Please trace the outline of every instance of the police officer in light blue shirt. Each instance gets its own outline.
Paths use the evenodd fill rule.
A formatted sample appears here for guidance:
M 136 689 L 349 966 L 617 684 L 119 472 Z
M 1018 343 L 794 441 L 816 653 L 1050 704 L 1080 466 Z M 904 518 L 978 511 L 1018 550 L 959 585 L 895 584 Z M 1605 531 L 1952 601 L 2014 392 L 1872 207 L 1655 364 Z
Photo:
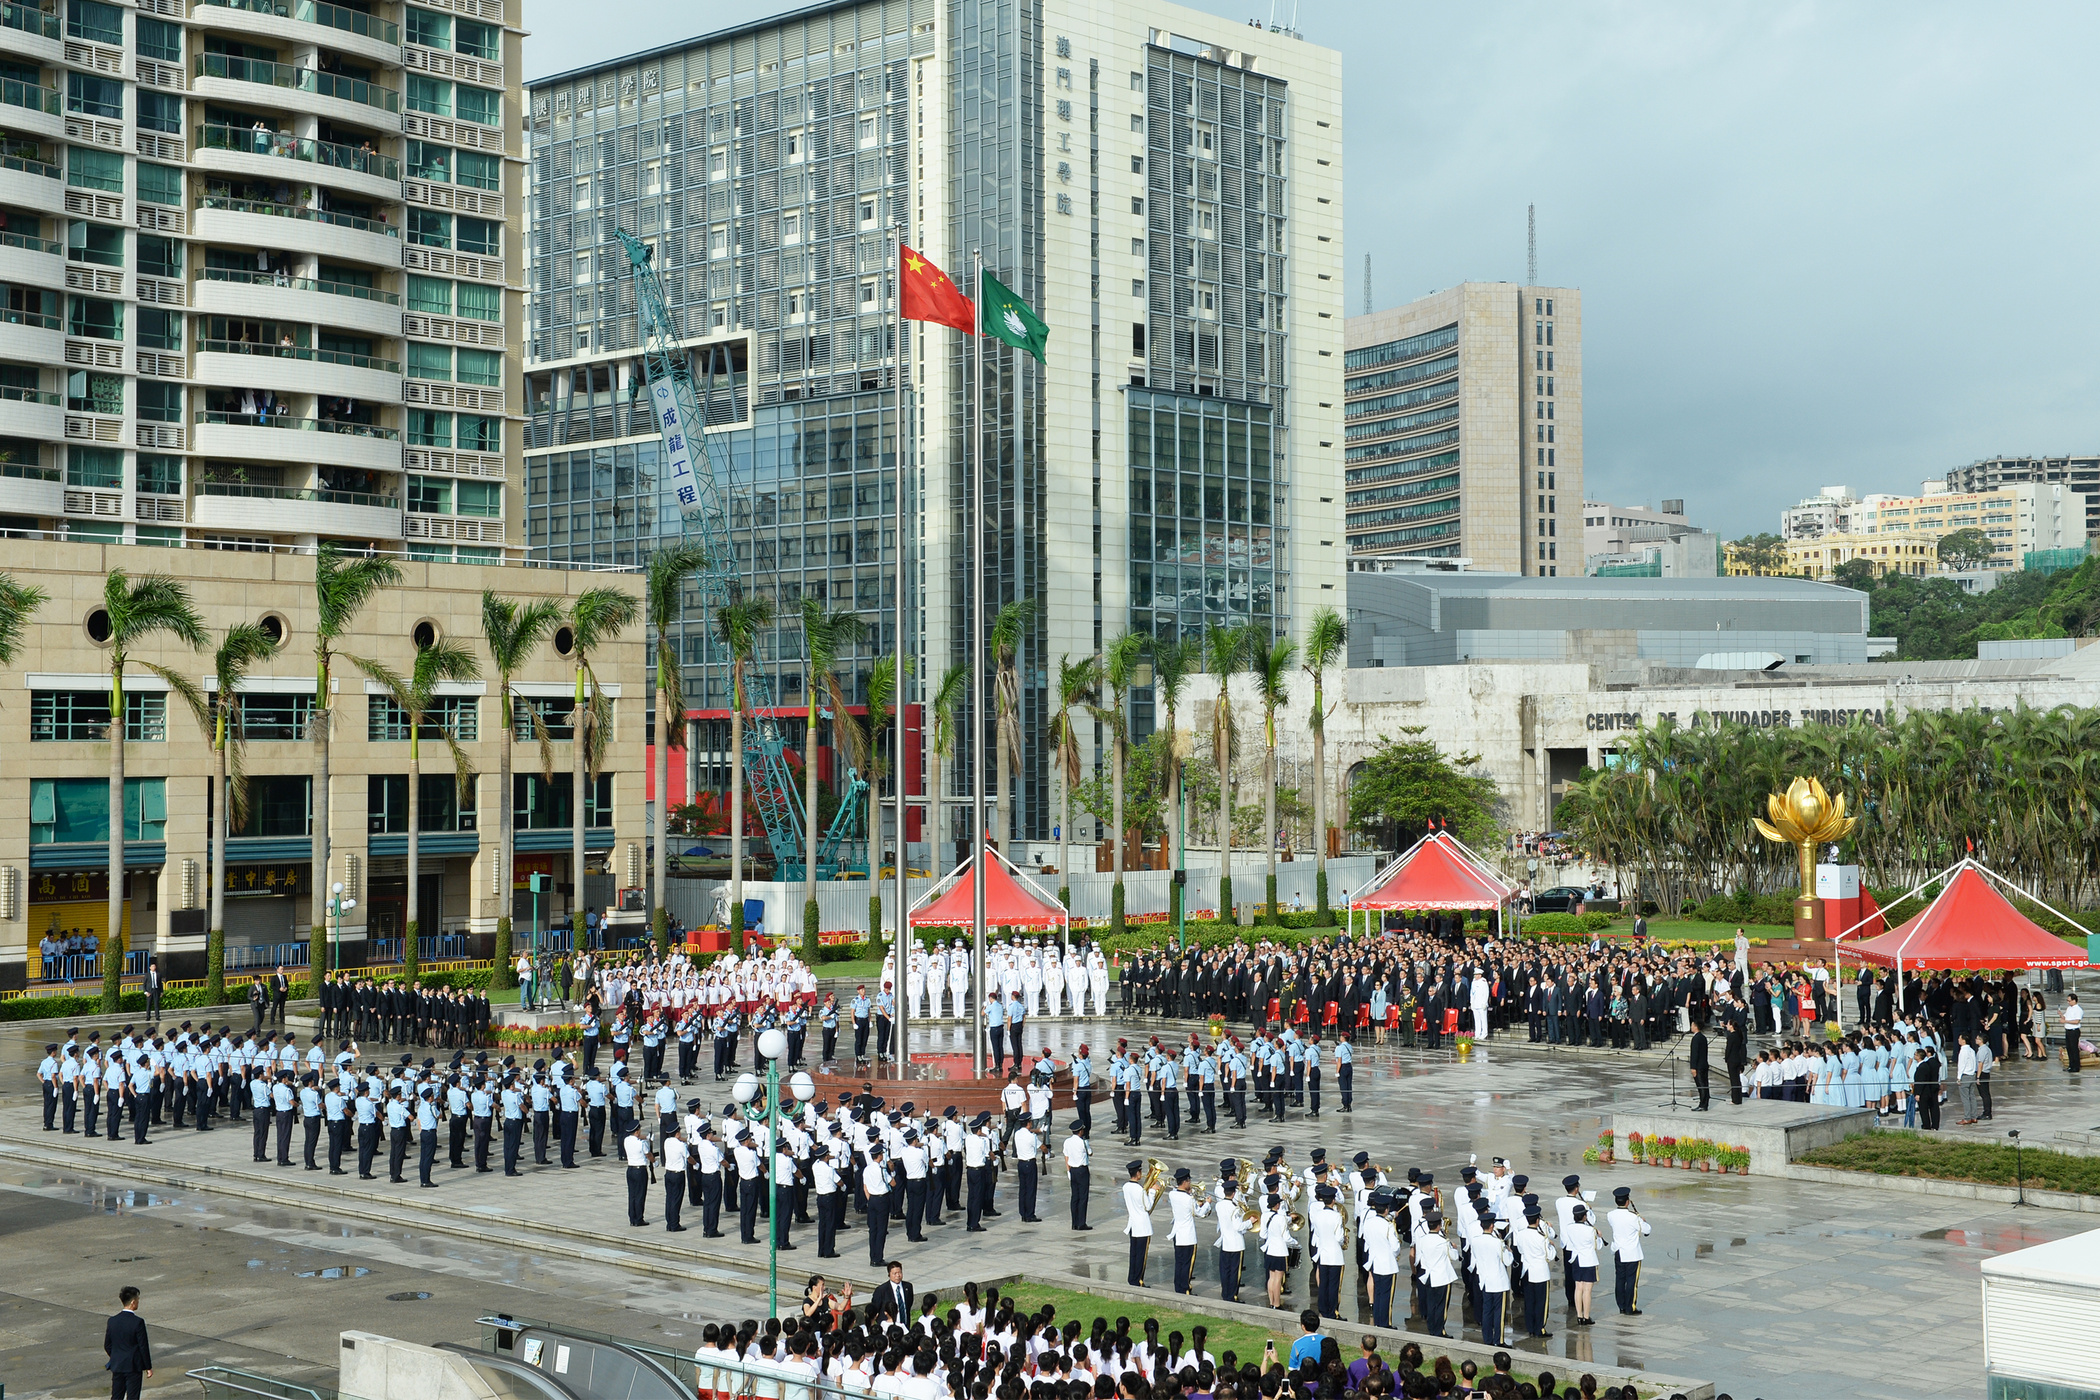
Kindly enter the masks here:
M 272 1123 L 273 1101 L 273 1087 L 268 1073 L 256 1072 L 250 1080 L 248 1087 L 253 1134 L 253 1161 L 260 1163 L 268 1162 L 268 1135 Z M 137 1062 L 142 1069 L 143 1062 Z
M 535 1063 L 535 1073 L 529 1089 L 532 1113 L 532 1129 L 535 1165 L 549 1165 L 548 1149 L 551 1128 L 552 1090 L 544 1075 L 544 1060 Z
M 873 1007 L 863 985 L 858 987 L 850 1005 L 854 1031 L 854 1057 L 857 1063 L 866 1059 L 871 1015 Z
M 330 1081 L 323 1098 L 323 1118 L 327 1138 L 328 1172 L 333 1175 L 348 1174 L 341 1164 L 347 1141 L 347 1102 L 337 1082 Z
M 409 1145 L 411 1114 L 406 1092 L 397 1085 L 388 1089 L 385 1105 L 385 1119 L 389 1150 L 389 1181 L 396 1184 L 405 1184 L 404 1169 Z
M 1089 1045 L 1080 1044 L 1070 1062 L 1073 1075 L 1075 1122 L 1076 1126 L 1091 1132 L 1091 1102 L 1093 1095 L 1093 1070 Z
M 438 1184 L 431 1178 L 438 1152 L 439 1111 L 435 1086 L 426 1085 L 421 1089 L 416 1112 L 416 1125 L 419 1136 L 420 1155 L 419 1164 L 419 1185 L 424 1188 L 434 1188 Z
M 1207 1047 L 1197 1057 L 1196 1072 L 1200 1087 L 1200 1105 L 1206 1131 L 1215 1135 L 1217 1112 L 1217 1090 L 1219 1074 L 1218 1057 Z
M 985 1017 L 994 1059 L 994 1077 L 1002 1077 L 1006 1050 L 1006 1010 L 1003 1000 L 995 993 L 985 997 Z M 1019 1048 L 1017 1040 L 1016 1053 L 1018 1059 Z
M 465 1156 L 471 1124 L 472 1099 L 463 1077 L 456 1073 L 447 1078 L 444 1098 L 449 1127 L 449 1165 L 455 1169 L 464 1169 L 467 1165 Z
M 678 1127 L 678 1102 L 675 1089 L 667 1083 L 659 1087 L 653 1096 L 655 1108 L 659 1119 L 659 1142 L 676 1135 Z
M 1308 1097 L 1309 1117 L 1318 1118 L 1320 1110 L 1321 1073 L 1324 1057 L 1319 1039 L 1316 1034 L 1306 1046 L 1304 1057 L 1305 1079 Z
M 579 1114 L 583 1103 L 583 1094 L 571 1078 L 565 1075 L 559 1083 L 557 1093 L 557 1132 L 560 1149 L 560 1163 L 563 1168 L 572 1169 L 579 1167 L 575 1157 Z
M 477 1077 L 468 1096 L 468 1106 L 472 1121 L 471 1130 L 473 1142 L 474 1170 L 478 1173 L 486 1173 L 493 1170 L 489 1165 L 490 1143 L 494 1132 L 493 1117 L 497 1097 L 485 1078 Z
M 595 1070 L 587 1071 L 583 1088 L 588 1128 L 588 1150 L 591 1157 L 602 1157 L 604 1153 L 604 1138 L 611 1095 L 610 1087 Z
M 1334 1052 L 1335 1076 L 1341 1104 L 1340 1111 L 1345 1114 L 1353 1113 L 1353 1034 L 1345 1030 L 1341 1035 Z
M 1158 1071 L 1158 1081 L 1165 1111 L 1167 1137 L 1171 1140 L 1178 1140 L 1182 1117 L 1181 1106 L 1181 1093 L 1183 1086 L 1183 1067 L 1180 1059 L 1173 1056 L 1162 1056 Z
M 508 1177 L 523 1176 L 517 1167 L 523 1133 L 525 1096 L 514 1077 L 506 1077 L 499 1094 L 503 1141 L 502 1149 L 504 1174 Z
M 373 1180 L 372 1165 L 379 1141 L 379 1103 L 375 1090 L 369 1081 L 360 1084 L 353 1104 L 358 1146 L 358 1175 L 360 1179 Z
M 613 1111 L 614 1141 L 623 1143 L 630 1127 L 637 1121 L 638 1094 L 634 1085 L 624 1074 L 616 1074 L 613 1086 Z

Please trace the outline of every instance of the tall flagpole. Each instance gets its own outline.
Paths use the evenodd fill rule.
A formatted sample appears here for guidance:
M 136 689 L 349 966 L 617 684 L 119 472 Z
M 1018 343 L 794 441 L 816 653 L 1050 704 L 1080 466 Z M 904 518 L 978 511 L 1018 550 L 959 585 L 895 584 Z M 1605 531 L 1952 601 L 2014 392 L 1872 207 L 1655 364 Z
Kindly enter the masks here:
M 966 360 L 971 372 L 971 442 L 976 471 L 972 488 L 972 510 L 965 512 L 971 538 L 972 605 L 970 647 L 973 696 L 971 735 L 973 778 L 972 816 L 973 978 L 979 1009 L 972 1032 L 973 1078 L 982 1078 L 985 1065 L 984 1036 L 986 909 L 984 858 L 988 843 L 985 819 L 985 710 L 990 696 L 984 673 L 985 601 L 984 499 L 986 471 L 982 417 L 982 343 L 973 325 Z M 982 250 L 973 250 L 972 301 L 982 296 Z
M 894 1022 L 897 1039 L 896 1069 L 899 1078 L 909 1078 L 909 962 L 917 947 L 908 922 L 907 881 L 907 775 L 906 712 L 909 689 L 907 671 L 906 569 L 909 557 L 906 541 L 906 401 L 904 389 L 905 353 L 901 311 L 901 226 L 893 218 L 889 275 L 892 280 L 892 343 L 896 396 L 896 493 L 895 502 L 896 574 L 894 650 L 896 675 L 892 768 L 897 812 L 897 842 L 894 865 L 898 998 Z M 871 881 L 879 869 L 871 852 Z

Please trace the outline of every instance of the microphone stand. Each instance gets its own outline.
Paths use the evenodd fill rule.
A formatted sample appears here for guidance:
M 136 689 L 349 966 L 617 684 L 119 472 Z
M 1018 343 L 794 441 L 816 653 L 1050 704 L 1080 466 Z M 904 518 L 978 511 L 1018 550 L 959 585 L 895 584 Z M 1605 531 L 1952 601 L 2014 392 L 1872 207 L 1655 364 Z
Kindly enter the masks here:
M 1679 1109 L 1677 1090 L 1675 1078 L 1676 1065 L 1678 1057 L 1677 1052 L 1673 1050 L 1667 1056 L 1671 1073 L 1671 1097 L 1668 1106 L 1672 1111 Z M 1658 1108 L 1664 1106 L 1659 1104 Z

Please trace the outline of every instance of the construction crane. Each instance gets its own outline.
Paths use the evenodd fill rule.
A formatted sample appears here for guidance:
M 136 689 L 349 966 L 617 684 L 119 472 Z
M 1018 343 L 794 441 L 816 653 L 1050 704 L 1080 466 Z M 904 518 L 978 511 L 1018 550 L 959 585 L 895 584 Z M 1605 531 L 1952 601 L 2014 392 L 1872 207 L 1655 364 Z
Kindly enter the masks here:
M 679 347 L 675 324 L 653 260 L 653 248 L 625 232 L 615 230 L 635 279 L 647 385 L 654 417 L 665 446 L 664 477 L 677 499 L 684 534 L 701 544 L 708 562 L 697 578 L 706 616 L 710 619 L 742 589 L 723 503 L 732 483 L 716 478 L 705 444 L 705 422 L 698 408 L 689 358 Z M 788 882 L 806 879 L 804 822 L 795 775 L 786 758 L 786 745 L 773 711 L 772 678 L 768 672 L 754 667 L 745 674 L 745 690 L 751 712 L 743 729 L 745 777 L 773 853 L 776 879 Z M 849 765 L 839 810 L 814 852 L 819 879 L 842 874 L 841 852 L 846 850 L 868 782 Z M 720 666 L 733 688 L 732 660 L 724 653 Z M 813 761 L 814 737 L 806 744 L 805 761 Z

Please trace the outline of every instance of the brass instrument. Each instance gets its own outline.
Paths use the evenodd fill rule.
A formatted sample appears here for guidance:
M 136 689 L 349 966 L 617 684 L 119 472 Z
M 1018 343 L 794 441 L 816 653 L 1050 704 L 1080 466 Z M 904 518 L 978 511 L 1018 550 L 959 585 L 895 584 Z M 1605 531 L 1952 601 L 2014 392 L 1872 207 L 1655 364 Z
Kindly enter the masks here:
M 1234 1161 L 1238 1178 L 1242 1191 L 1251 1191 L 1258 1188 L 1262 1175 L 1257 1169 L 1256 1165 L 1251 1159 L 1239 1158 Z
M 1141 1188 L 1149 1195 L 1155 1195 L 1163 1190 L 1171 1177 L 1171 1170 L 1163 1160 L 1155 1157 L 1146 1159 L 1145 1169 L 1140 1181 Z
M 1302 1233 L 1307 1227 L 1307 1220 L 1304 1214 L 1298 1211 L 1293 1210 L 1286 1213 L 1293 1234 Z

